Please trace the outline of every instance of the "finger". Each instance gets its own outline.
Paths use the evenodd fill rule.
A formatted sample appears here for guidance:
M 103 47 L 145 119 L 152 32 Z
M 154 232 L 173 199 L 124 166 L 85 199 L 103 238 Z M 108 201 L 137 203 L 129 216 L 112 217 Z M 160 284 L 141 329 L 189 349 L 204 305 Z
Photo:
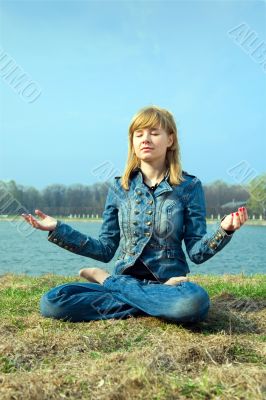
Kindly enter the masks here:
M 246 221 L 248 218 L 248 213 L 246 207 L 244 207 L 244 215 Z
M 30 223 L 30 217 L 26 214 L 22 214 L 21 216 L 23 217 L 26 222 Z
M 240 220 L 242 226 L 248 218 L 247 211 L 245 207 L 241 207 L 240 210 L 240 215 L 241 217 Z
M 43 219 L 47 217 L 48 216 L 41 211 L 37 209 L 36 208 L 35 212 L 39 217 Z
M 238 212 L 236 212 L 235 214 L 234 212 L 233 223 L 234 229 L 239 229 L 241 225 L 240 222 L 240 217 Z
M 242 207 L 239 207 L 238 210 L 240 221 L 241 224 L 243 224 L 245 220 L 244 216 L 243 209 Z
M 242 211 L 243 220 L 242 223 L 246 223 L 245 222 L 248 218 L 247 211 L 245 207 L 241 207 Z
M 38 222 L 30 213 L 30 222 L 33 227 L 38 228 L 39 226 Z
M 230 214 L 226 215 L 226 218 L 223 218 L 221 223 L 221 227 L 224 229 L 232 229 L 233 225 L 233 218 L 234 214 L 232 211 Z
M 31 225 L 32 226 L 36 228 L 37 228 L 36 223 L 32 218 L 33 217 L 29 214 L 22 214 L 22 216 L 25 220 L 25 221 Z
M 32 226 L 34 223 L 34 222 L 33 218 L 31 214 L 29 214 L 29 221 Z

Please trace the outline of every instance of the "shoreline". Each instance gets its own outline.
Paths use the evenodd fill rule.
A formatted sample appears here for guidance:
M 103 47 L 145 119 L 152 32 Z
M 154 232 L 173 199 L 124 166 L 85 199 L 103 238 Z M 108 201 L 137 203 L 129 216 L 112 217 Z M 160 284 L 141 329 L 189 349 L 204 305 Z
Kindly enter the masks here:
M 52 217 L 65 222 L 101 222 L 104 220 L 101 218 L 76 218 L 62 217 L 58 216 L 60 217 Z M 266 220 L 249 220 L 245 222 L 245 225 L 256 226 L 266 226 Z M 4 217 L 0 216 L 0 222 L 7 221 L 12 222 L 16 220 L 20 220 L 23 221 L 22 217 L 16 215 L 12 217 Z M 206 218 L 206 222 L 210 224 L 215 224 L 219 222 L 219 220 L 217 219 L 213 219 Z

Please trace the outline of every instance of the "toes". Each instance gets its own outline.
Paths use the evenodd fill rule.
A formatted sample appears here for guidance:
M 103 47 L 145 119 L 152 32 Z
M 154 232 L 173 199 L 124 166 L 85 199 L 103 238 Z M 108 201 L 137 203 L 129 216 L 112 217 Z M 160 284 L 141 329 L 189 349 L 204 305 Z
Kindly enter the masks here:
M 173 277 L 171 282 L 174 282 L 172 283 L 177 285 L 181 283 L 182 282 L 187 282 L 189 279 L 186 277 Z
M 175 281 L 179 282 L 183 281 L 187 281 L 189 279 L 185 277 L 176 277 L 172 279 L 176 280 Z

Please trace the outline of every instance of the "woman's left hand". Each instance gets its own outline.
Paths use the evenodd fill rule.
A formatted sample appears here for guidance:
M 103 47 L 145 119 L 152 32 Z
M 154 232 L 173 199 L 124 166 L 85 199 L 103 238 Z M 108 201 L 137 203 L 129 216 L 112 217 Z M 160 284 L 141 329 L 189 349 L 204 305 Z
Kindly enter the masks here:
M 221 227 L 225 230 L 232 231 L 234 231 L 238 229 L 245 223 L 248 218 L 247 209 L 244 207 L 240 207 L 239 209 L 238 207 L 238 212 L 230 213 L 232 214 L 227 215 L 221 223 Z

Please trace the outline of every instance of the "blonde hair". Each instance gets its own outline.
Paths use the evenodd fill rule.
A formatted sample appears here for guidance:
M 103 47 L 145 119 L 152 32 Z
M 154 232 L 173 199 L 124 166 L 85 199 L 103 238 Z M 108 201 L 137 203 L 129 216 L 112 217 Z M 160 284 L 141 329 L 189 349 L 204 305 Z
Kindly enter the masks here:
M 167 110 L 154 105 L 150 105 L 140 109 L 133 117 L 130 122 L 128 136 L 128 156 L 125 169 L 121 179 L 121 185 L 125 190 L 129 190 L 129 182 L 132 171 L 140 166 L 140 161 L 134 152 L 133 141 L 134 130 L 146 128 L 153 128 L 159 125 L 163 129 L 168 133 L 168 135 L 172 134 L 173 138 L 173 144 L 167 149 L 165 161 L 166 163 L 166 167 L 169 168 L 169 183 L 172 185 L 178 185 L 185 180 L 182 176 L 182 172 L 180 150 L 177 134 L 177 129 L 173 114 Z

